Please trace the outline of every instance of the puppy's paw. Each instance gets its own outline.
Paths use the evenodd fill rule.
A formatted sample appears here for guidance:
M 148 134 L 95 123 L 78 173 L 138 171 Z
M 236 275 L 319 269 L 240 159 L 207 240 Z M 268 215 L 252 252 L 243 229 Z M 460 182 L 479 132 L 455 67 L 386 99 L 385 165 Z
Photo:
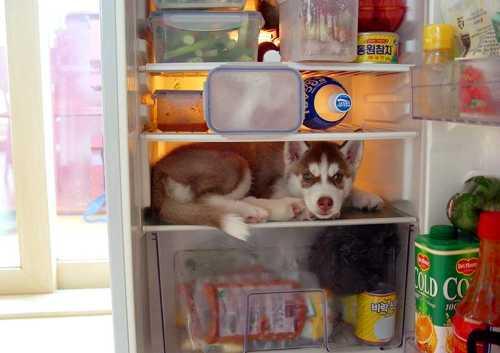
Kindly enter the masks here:
M 358 190 L 352 194 L 351 198 L 351 202 L 352 206 L 358 209 L 364 210 L 371 211 L 381 210 L 384 206 L 384 202 L 382 198 L 375 194 L 363 191 Z
M 257 223 L 262 223 L 267 221 L 269 217 L 269 212 L 266 210 L 264 208 L 248 204 L 241 208 L 241 215 L 244 219 L 246 223 L 254 224 Z
M 234 237 L 246 242 L 250 235 L 249 227 L 244 221 L 244 220 L 241 216 L 234 214 L 227 214 L 222 217 L 221 223 L 221 229 L 226 233 Z
M 288 221 L 296 219 L 301 215 L 306 208 L 305 203 L 302 199 L 298 198 L 287 197 L 279 199 L 273 200 L 274 202 L 273 206 L 271 210 L 271 219 L 275 221 Z

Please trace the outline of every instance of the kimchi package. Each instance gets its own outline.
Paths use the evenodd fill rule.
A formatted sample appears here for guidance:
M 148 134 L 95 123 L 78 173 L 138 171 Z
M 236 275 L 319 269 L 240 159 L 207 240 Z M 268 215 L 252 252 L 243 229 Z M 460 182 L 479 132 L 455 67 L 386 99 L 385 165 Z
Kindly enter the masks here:
M 444 0 L 440 2 L 441 4 L 441 11 L 444 21 L 454 26 L 461 45 L 461 51 L 460 56 L 469 58 L 474 57 L 500 56 L 500 1 L 496 0 Z

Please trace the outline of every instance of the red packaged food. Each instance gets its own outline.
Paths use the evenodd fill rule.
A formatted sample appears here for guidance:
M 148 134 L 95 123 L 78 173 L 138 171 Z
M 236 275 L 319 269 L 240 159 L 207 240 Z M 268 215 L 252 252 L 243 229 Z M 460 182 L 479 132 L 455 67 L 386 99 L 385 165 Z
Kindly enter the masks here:
M 358 28 L 359 32 L 396 32 L 403 20 L 407 9 L 404 0 L 360 0 L 359 5 L 359 9 Z

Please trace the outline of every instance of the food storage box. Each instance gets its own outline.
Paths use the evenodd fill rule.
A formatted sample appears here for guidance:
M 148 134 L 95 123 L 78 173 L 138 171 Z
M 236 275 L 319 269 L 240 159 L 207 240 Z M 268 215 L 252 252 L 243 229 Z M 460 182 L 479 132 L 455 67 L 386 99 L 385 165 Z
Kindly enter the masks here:
M 172 90 L 156 90 L 153 94 L 154 103 L 152 120 L 152 126 L 157 129 L 164 131 L 205 131 L 208 129 L 205 123 L 203 114 L 202 91 Z
M 238 133 L 293 133 L 301 126 L 304 115 L 304 88 L 303 81 L 298 71 L 281 64 L 261 65 L 225 65 L 211 71 L 205 84 L 204 101 L 205 116 L 208 126 L 217 133 L 233 134 Z
M 282 58 L 286 61 L 332 61 L 351 62 L 355 60 L 357 53 L 358 15 L 358 0 L 281 0 L 279 5 L 280 15 L 280 46 Z
M 241 10 L 245 4 L 245 0 L 155 0 L 156 7 L 159 9 L 209 9 L 220 8 Z
M 191 11 L 164 11 L 152 13 L 149 20 L 153 33 L 154 58 L 157 63 L 180 62 L 219 62 L 234 61 L 241 62 L 256 61 L 259 31 L 263 24 L 263 18 L 259 12 L 213 12 Z

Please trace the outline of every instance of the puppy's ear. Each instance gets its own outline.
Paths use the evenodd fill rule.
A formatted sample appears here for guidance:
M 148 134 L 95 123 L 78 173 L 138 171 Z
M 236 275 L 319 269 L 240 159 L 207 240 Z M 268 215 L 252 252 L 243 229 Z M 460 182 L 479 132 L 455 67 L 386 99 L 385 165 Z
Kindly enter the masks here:
M 341 147 L 341 151 L 343 154 L 347 162 L 351 167 L 354 172 L 359 168 L 363 155 L 363 141 L 348 141 Z
M 284 145 L 284 157 L 285 165 L 290 165 L 290 164 L 299 160 L 309 148 L 309 147 L 305 142 L 301 141 L 287 141 Z

